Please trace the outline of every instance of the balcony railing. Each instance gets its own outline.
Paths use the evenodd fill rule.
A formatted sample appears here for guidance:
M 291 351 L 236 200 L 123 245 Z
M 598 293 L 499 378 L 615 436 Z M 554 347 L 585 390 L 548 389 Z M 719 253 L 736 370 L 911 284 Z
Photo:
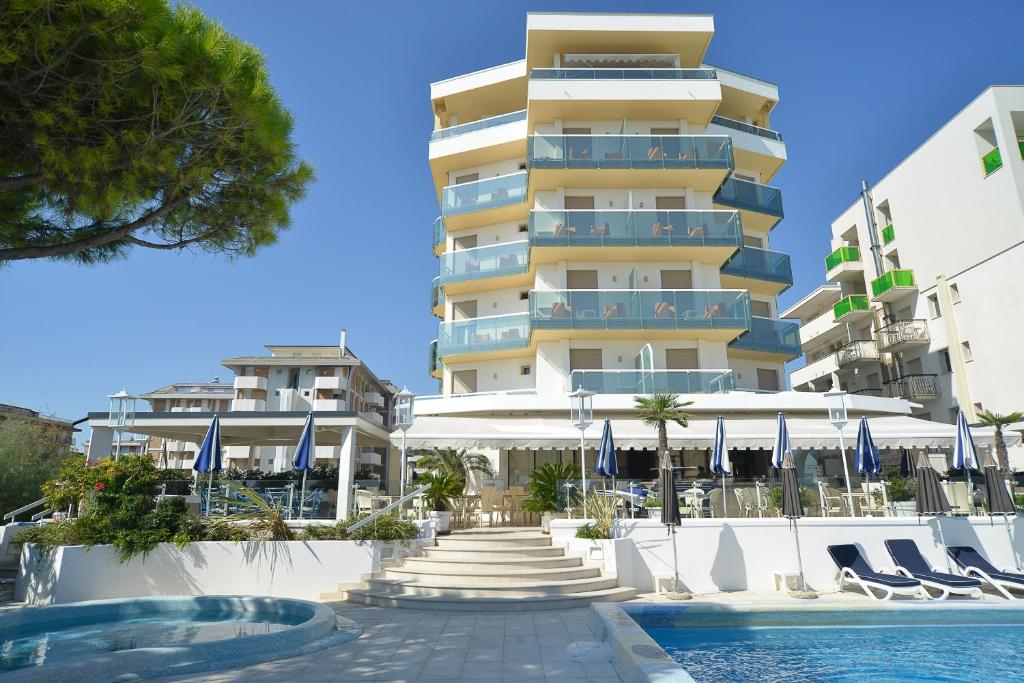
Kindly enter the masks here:
M 861 260 L 861 253 L 859 247 L 855 246 L 844 246 L 837 249 L 825 258 L 826 272 L 830 271 L 845 263 L 859 263 Z
M 894 322 L 879 329 L 876 334 L 878 347 L 880 351 L 903 345 L 926 344 L 930 342 L 930 335 L 927 320 L 914 319 Z
M 712 68 L 693 68 L 685 69 L 663 68 L 533 68 L 530 74 L 530 79 L 543 80 L 700 80 L 717 80 L 716 70 Z
M 711 117 L 711 123 L 761 137 L 782 142 L 782 135 L 776 131 L 732 119 L 715 115 Z
M 583 169 L 730 169 L 734 167 L 731 139 L 727 136 L 649 135 L 534 135 L 529 138 L 528 163 L 530 168 L 545 169 L 560 168 Z
M 431 140 L 435 141 L 506 124 L 526 120 L 526 109 L 499 115 L 486 118 L 433 131 L 431 135 Z
M 530 315 L 526 313 L 515 314 L 440 323 L 438 345 L 438 356 L 443 357 L 456 354 L 477 353 L 522 348 L 528 347 L 530 332 Z
M 895 235 L 894 226 L 890 224 L 883 228 L 882 232 L 882 236 L 884 245 L 888 245 L 895 239 Z
M 751 311 L 749 292 L 742 290 L 554 290 L 556 291 L 530 291 L 530 318 L 534 328 L 543 329 L 749 329 L 751 322 Z
M 939 394 L 934 375 L 905 375 L 885 383 L 886 392 L 889 398 L 901 398 L 910 400 L 936 398 Z
M 986 176 L 990 174 L 1002 166 L 1002 161 L 1000 152 L 998 146 L 981 157 L 983 168 Z
M 858 312 L 866 312 L 870 311 L 870 305 L 866 295 L 857 294 L 848 296 L 840 300 L 834 304 L 833 309 L 835 321 L 839 322 L 847 315 Z
M 836 352 L 836 361 L 839 368 L 864 360 L 878 360 L 879 356 L 878 349 L 872 341 L 868 340 L 857 340 L 840 347 Z
M 436 339 L 430 342 L 428 346 L 428 373 L 433 376 L 440 368 L 440 365 L 438 353 L 438 340 Z
M 638 394 L 661 393 L 693 394 L 725 393 L 735 389 L 735 379 L 732 370 L 574 370 L 571 374 L 571 385 L 574 390 L 580 388 L 602 394 Z
M 777 188 L 729 176 L 722 184 L 715 194 L 713 201 L 730 207 L 762 213 L 780 218 L 784 217 L 781 191 Z
M 737 247 L 742 244 L 742 230 L 738 212 L 714 210 L 537 210 L 530 213 L 529 232 L 531 243 L 535 246 L 714 246 Z
M 446 231 L 443 217 L 439 217 L 434 221 L 433 228 L 433 246 L 435 250 L 440 246 L 444 246 L 446 243 Z
M 802 354 L 799 335 L 799 322 L 755 316 L 749 331 L 729 344 L 729 348 L 781 354 L 796 357 Z
M 528 269 L 529 251 L 529 241 L 505 243 L 448 252 L 441 257 L 441 268 L 440 283 L 444 284 L 524 273 Z
M 442 216 L 450 216 L 506 206 L 525 202 L 528 176 L 526 171 L 444 187 L 442 195 Z
M 430 309 L 432 313 L 442 302 L 441 281 L 441 277 L 436 277 L 432 280 L 431 287 L 431 296 Z
M 722 267 L 721 273 L 785 284 L 787 287 L 792 285 L 793 279 L 790 256 L 784 253 L 752 247 L 744 246 Z
M 872 281 L 871 285 L 873 297 L 876 298 L 895 288 L 916 288 L 916 284 L 913 271 L 909 269 L 896 269 L 888 272 Z

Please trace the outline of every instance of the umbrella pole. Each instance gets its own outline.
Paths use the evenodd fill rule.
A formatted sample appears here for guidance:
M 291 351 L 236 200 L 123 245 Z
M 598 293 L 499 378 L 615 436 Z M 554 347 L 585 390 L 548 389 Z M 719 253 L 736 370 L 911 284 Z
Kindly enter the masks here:
M 299 513 L 298 518 L 301 519 L 303 518 L 303 513 L 304 501 L 306 485 L 306 479 L 308 470 L 303 469 L 303 475 L 302 479 L 300 496 L 299 501 Z
M 1015 549 L 1008 515 L 1003 515 L 1011 552 L 1012 554 L 1018 574 L 1021 570 L 1021 565 L 1019 560 L 1019 556 Z
M 949 554 L 946 549 L 943 531 L 941 525 L 941 516 L 936 516 L 935 518 L 940 537 L 940 543 L 942 544 L 943 554 L 945 555 L 947 564 L 947 569 L 948 573 L 953 573 L 951 564 Z
M 798 564 L 798 568 L 800 579 L 800 590 L 807 590 L 804 574 L 800 547 L 797 520 L 792 520 Z
M 672 541 L 674 573 L 674 578 L 673 591 L 678 591 L 679 581 L 678 558 L 675 539 L 676 529 L 674 524 L 670 526 L 670 535 Z
M 723 506 L 723 519 L 728 517 L 727 505 L 726 484 L 726 476 L 723 472 L 722 478 Z
M 206 505 L 206 516 L 209 516 L 210 512 L 210 504 L 212 493 L 213 470 L 211 468 L 208 473 L 208 491 Z

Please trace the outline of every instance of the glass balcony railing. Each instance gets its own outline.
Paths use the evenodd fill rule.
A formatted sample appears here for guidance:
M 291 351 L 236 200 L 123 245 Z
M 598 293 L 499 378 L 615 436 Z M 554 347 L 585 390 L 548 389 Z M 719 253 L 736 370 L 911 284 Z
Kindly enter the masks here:
M 830 271 L 845 263 L 859 263 L 861 260 L 861 253 L 859 247 L 855 246 L 844 246 L 837 249 L 825 258 L 826 272 Z
M 440 369 L 440 365 L 438 355 L 438 340 L 437 339 L 430 341 L 428 348 L 428 374 L 433 375 Z
M 775 319 L 755 316 L 752 320 L 752 325 L 749 331 L 728 344 L 730 348 L 773 353 L 784 354 L 795 358 L 802 353 L 800 344 L 799 329 L 799 322 Z
M 530 332 L 530 315 L 526 313 L 515 314 L 463 320 L 441 323 L 439 328 L 438 347 L 438 356 L 443 357 L 458 354 L 478 353 L 523 348 L 528 347 Z
M 750 294 L 743 290 L 568 290 L 530 291 L 530 314 L 532 326 L 538 329 L 749 329 L 751 318 Z
M 735 378 L 732 370 L 574 370 L 571 374 L 571 382 L 573 390 L 580 388 L 602 394 L 639 394 L 662 393 L 695 394 L 725 393 L 735 389 Z
M 442 216 L 451 216 L 522 203 L 526 200 L 528 175 L 526 171 L 449 186 L 444 188 L 442 195 Z
M 883 244 L 887 245 L 892 242 L 895 238 L 895 233 L 893 224 L 888 224 L 882 231 Z
M 834 304 L 833 310 L 836 323 L 840 321 L 847 315 L 858 312 L 866 312 L 870 311 L 870 305 L 867 296 L 858 294 L 845 297 Z
M 715 194 L 713 201 L 730 207 L 762 213 L 780 218 L 784 217 L 781 191 L 776 188 L 730 176 L 722 184 Z
M 445 245 L 446 241 L 446 231 L 443 217 L 439 217 L 434 221 L 433 228 L 433 246 L 435 250 L 439 247 Z
M 711 68 L 695 68 L 685 69 L 663 68 L 533 68 L 530 74 L 530 79 L 541 80 L 717 80 L 716 70 Z
M 531 243 L 536 246 L 713 246 L 736 247 L 742 245 L 742 231 L 738 211 L 674 210 L 561 210 L 555 211 L 535 210 L 530 213 L 529 232 Z
M 986 175 L 990 174 L 1001 167 L 1003 162 L 1002 161 L 1000 152 L 998 146 L 981 157 L 983 168 Z
M 776 131 L 728 118 L 715 115 L 711 117 L 711 123 L 761 137 L 782 142 L 782 135 Z
M 518 111 L 490 117 L 433 131 L 431 135 L 431 140 L 435 141 L 506 124 L 526 120 L 526 109 Z
M 894 269 L 873 280 L 871 284 L 873 297 L 876 298 L 895 288 L 916 288 L 913 270 L 907 269 Z
M 432 280 L 431 287 L 431 301 L 430 310 L 433 312 L 436 307 L 440 305 L 442 301 L 441 284 L 441 277 L 436 277 Z
M 752 247 L 744 246 L 722 267 L 721 272 L 735 276 L 780 283 L 791 286 L 793 282 L 793 277 L 790 256 L 784 253 Z
M 529 138 L 528 163 L 530 168 L 546 169 L 555 168 L 596 169 L 730 169 L 734 167 L 731 140 L 728 136 L 642 135 L 534 135 Z
M 529 257 L 529 241 L 506 243 L 448 252 L 442 255 L 440 280 L 442 284 L 525 273 L 528 267 Z

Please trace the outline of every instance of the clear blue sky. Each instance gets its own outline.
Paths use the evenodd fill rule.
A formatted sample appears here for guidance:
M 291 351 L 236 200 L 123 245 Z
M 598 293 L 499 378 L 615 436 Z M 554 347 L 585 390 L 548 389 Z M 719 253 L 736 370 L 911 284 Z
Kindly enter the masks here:
M 426 161 L 431 121 L 428 82 L 522 58 L 526 11 L 612 11 L 713 13 L 717 24 L 707 61 L 779 84 L 781 96 L 772 124 L 784 134 L 790 160 L 772 182 L 783 189 L 786 218 L 773 233 L 773 248 L 791 253 L 797 284 L 780 299 L 784 306 L 822 282 L 831 220 L 856 199 L 861 178 L 875 181 L 990 84 L 1020 83 L 1024 77 L 1018 28 L 1024 24 L 1024 3 L 865 0 L 856 4 L 820 2 L 643 2 L 636 0 L 545 3 L 497 2 L 288 2 L 200 2 L 206 13 L 265 52 L 272 80 L 296 121 L 295 137 L 303 155 L 317 170 L 317 182 L 293 212 L 293 226 L 275 247 L 233 264 L 215 256 L 137 251 L 127 261 L 88 268 L 59 263 L 25 262 L 0 270 L 0 399 L 74 419 L 106 407 L 105 396 L 123 387 L 140 393 L 177 381 L 198 381 L 231 374 L 218 361 L 229 356 L 262 352 L 265 343 L 335 344 L 341 327 L 349 329 L 349 347 L 381 375 L 421 393 L 435 393 L 437 384 L 427 376 L 427 343 L 436 336 L 437 322 L 428 312 L 429 284 L 439 265 L 431 255 L 431 223 L 439 212 Z

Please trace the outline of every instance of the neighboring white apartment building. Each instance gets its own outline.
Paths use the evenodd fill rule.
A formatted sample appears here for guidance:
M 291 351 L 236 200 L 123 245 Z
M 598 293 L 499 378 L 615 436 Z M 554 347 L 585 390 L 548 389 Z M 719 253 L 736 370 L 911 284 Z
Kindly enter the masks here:
M 140 398 L 148 402 L 153 412 L 182 412 L 225 413 L 229 411 L 234 394 L 234 390 L 231 384 L 221 383 L 217 377 L 210 382 L 180 382 L 140 395 Z M 151 436 L 146 450 L 159 465 L 174 469 L 190 468 L 199 446 L 194 443 Z
M 783 317 L 799 318 L 806 365 L 790 373 L 793 388 L 799 391 L 828 390 L 835 374 L 840 386 L 849 392 L 903 398 L 913 402 L 913 415 L 941 422 L 953 422 L 959 407 L 973 423 L 982 408 L 1001 413 L 1024 410 L 1024 351 L 1021 344 L 1024 328 L 1024 164 L 1024 86 L 995 86 L 988 88 L 850 206 L 832 224 L 832 252 L 825 260 L 826 284 L 784 312 Z

